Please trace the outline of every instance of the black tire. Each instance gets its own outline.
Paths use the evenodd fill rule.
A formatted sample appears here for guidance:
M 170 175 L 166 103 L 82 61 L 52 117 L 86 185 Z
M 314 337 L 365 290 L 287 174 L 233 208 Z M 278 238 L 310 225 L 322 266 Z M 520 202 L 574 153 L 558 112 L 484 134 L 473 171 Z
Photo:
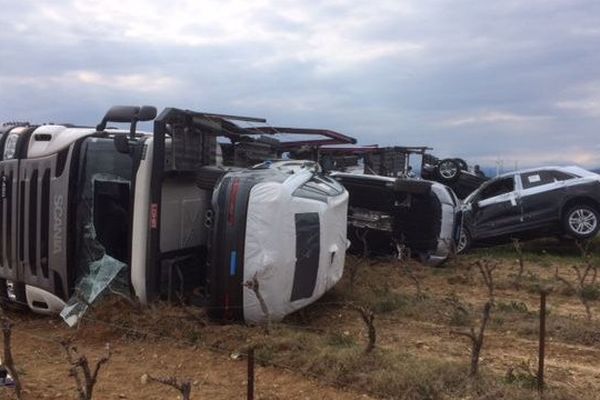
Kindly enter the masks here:
M 600 214 L 597 209 L 586 204 L 578 204 L 571 207 L 563 214 L 562 223 L 565 233 L 571 237 L 578 240 L 591 238 L 595 236 L 600 229 Z
M 458 242 L 456 245 L 456 254 L 463 254 L 469 251 L 471 247 L 472 243 L 472 238 L 470 233 L 467 228 L 462 227 L 461 230 L 460 237 Z
M 451 183 L 456 181 L 459 177 L 461 169 L 459 163 L 454 159 L 449 158 L 440 161 L 436 167 L 436 173 L 439 180 L 443 183 Z
M 454 160 L 457 162 L 461 170 L 468 171 L 468 165 L 465 160 L 464 160 L 460 158 L 455 158 Z

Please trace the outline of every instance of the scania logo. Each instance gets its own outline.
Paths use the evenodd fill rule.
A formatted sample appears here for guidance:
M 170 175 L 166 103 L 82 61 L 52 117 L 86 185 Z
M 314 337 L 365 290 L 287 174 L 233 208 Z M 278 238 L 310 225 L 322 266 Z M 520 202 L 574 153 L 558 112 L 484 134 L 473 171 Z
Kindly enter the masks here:
M 65 214 L 63 206 L 64 204 L 64 200 L 62 195 L 55 195 L 53 201 L 53 218 L 54 222 L 53 227 L 53 253 L 55 254 L 59 253 L 63 251 L 64 233 L 64 214 Z

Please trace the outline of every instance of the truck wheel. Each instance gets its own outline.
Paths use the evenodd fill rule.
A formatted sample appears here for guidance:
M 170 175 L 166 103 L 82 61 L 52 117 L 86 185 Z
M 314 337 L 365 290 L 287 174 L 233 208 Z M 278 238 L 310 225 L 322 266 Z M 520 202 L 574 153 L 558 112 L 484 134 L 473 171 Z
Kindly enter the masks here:
M 458 242 L 456 246 L 456 252 L 457 254 L 461 254 L 465 253 L 469 250 L 471 246 L 472 240 L 471 236 L 467 229 L 463 227 L 464 228 L 461 228 L 460 236 Z
M 458 177 L 460 173 L 460 167 L 458 162 L 454 159 L 443 159 L 437 166 L 437 173 L 439 178 L 443 183 L 447 183 L 454 182 Z
M 567 234 L 577 239 L 587 239 L 595 236 L 600 229 L 600 215 L 596 209 L 584 204 L 572 206 L 564 215 L 563 220 L 563 226 Z

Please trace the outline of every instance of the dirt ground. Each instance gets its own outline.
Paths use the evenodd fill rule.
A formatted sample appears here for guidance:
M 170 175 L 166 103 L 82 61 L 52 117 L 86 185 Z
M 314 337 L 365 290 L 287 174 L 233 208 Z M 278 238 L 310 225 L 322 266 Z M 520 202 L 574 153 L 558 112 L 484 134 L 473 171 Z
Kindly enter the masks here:
M 451 333 L 479 326 L 481 310 L 490 297 L 475 261 L 497 263 L 494 273 L 494 305 L 480 361 L 480 370 L 501 385 L 531 386 L 533 373 L 537 369 L 539 287 L 551 289 L 548 299 L 548 334 L 546 354 L 546 380 L 549 390 L 568 394 L 558 398 L 600 399 L 600 302 L 593 282 L 590 300 L 592 320 L 588 320 L 579 296 L 564 281 L 576 283 L 576 274 L 572 266 L 585 264 L 575 251 L 560 249 L 552 241 L 534 244 L 525 248 L 523 273 L 519 275 L 519 263 L 509 247 L 501 251 L 481 250 L 451 261 L 443 268 L 427 268 L 417 264 L 386 260 L 378 262 L 361 262 L 357 270 L 355 283 L 351 285 L 348 273 L 333 291 L 315 305 L 283 322 L 284 330 L 276 330 L 267 336 L 261 327 L 225 326 L 207 322 L 204 317 L 168 307 L 139 311 L 113 304 L 94 310 L 78 329 L 69 329 L 56 318 L 35 316 L 27 313 L 9 314 L 15 323 L 12 349 L 25 389 L 25 399 L 77 399 L 74 382 L 60 342 L 68 338 L 94 363 L 105 351 L 105 344 L 109 342 L 112 354 L 109 363 L 100 371 L 94 399 L 177 399 L 175 389 L 143 380 L 145 374 L 161 377 L 174 376 L 192 381 L 192 399 L 244 399 L 246 394 L 246 360 L 243 354 L 249 345 L 279 339 L 276 335 L 295 335 L 293 340 L 304 341 L 303 336 L 349 339 L 349 346 L 363 347 L 366 343 L 366 328 L 357 313 L 339 305 L 348 301 L 368 306 L 376 312 L 377 350 L 382 354 L 400 351 L 418 358 L 446 360 L 468 366 L 471 346 L 465 337 Z M 360 381 L 331 379 L 327 373 L 316 373 L 322 352 L 318 348 L 311 362 L 293 346 L 285 345 L 275 356 L 257 366 L 256 399 L 345 399 L 404 398 L 402 393 L 381 393 Z M 479 398 L 466 394 L 440 393 L 421 398 Z M 0 399 L 10 398 L 12 390 L 0 388 Z M 556 279 L 557 271 L 564 280 Z
M 94 399 L 144 399 L 153 400 L 178 398 L 178 392 L 172 388 L 154 383 L 144 382 L 142 377 L 146 374 L 157 377 L 177 376 L 192 381 L 192 399 L 241 399 L 246 397 L 246 359 L 235 360 L 232 356 L 192 346 L 187 346 L 171 340 L 133 341 L 103 333 L 102 339 L 110 340 L 112 349 L 109 363 L 100 373 L 97 386 L 94 391 Z M 58 324 L 43 320 L 23 322 L 15 331 L 14 356 L 22 373 L 26 399 L 77 399 L 74 381 L 69 376 L 69 369 L 62 346 L 52 341 L 72 335 Z M 365 399 L 369 397 L 322 385 L 299 375 L 273 368 L 256 367 L 256 399 L 324 399 L 339 400 Z M 77 346 L 80 354 L 85 354 L 93 365 L 105 352 L 105 344 L 92 334 L 92 338 L 78 337 Z M 9 389 L 4 389 L 4 393 L 8 393 Z

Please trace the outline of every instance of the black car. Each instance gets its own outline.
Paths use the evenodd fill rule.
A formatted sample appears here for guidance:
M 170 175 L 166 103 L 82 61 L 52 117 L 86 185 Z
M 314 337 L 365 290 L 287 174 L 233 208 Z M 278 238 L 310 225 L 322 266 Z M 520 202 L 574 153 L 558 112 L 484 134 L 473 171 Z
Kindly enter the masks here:
M 400 255 L 402 248 L 408 248 L 411 255 L 417 255 L 425 265 L 438 266 L 453 254 L 460 232 L 460 202 L 451 189 L 439 183 L 418 179 L 388 177 L 375 175 L 344 173 L 334 173 L 330 176 L 341 183 L 349 193 L 348 216 L 348 233 L 351 244 L 349 251 L 356 254 L 368 254 L 372 256 L 393 254 Z
M 430 157 L 424 158 L 421 172 L 421 176 L 425 179 L 439 182 L 451 187 L 457 196 L 461 199 L 465 198 L 489 179 L 485 175 L 476 164 L 472 170 L 470 170 L 467 163 L 462 159 L 458 158 L 448 158 L 440 160 L 433 156 L 427 155 Z
M 487 182 L 466 198 L 463 204 L 463 226 L 457 250 L 463 252 L 473 245 L 490 245 L 508 241 L 512 238 L 526 239 L 557 235 L 565 235 L 578 240 L 591 238 L 597 234 L 600 228 L 600 175 L 575 166 L 567 167 L 548 167 L 512 172 L 497 177 Z

